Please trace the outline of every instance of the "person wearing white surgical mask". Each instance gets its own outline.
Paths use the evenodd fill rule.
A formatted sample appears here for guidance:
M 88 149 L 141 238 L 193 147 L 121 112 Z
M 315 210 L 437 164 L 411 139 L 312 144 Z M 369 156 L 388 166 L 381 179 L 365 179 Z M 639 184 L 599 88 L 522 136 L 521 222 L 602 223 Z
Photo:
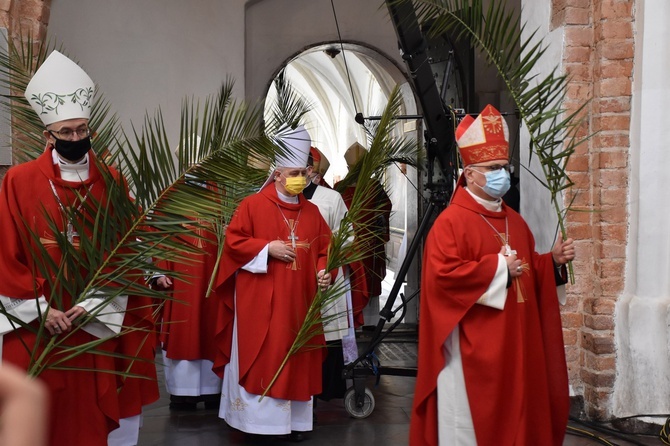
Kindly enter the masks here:
M 471 188 L 476 185 L 475 189 L 482 193 L 472 192 L 483 198 L 494 199 L 499 199 L 503 197 L 510 188 L 511 184 L 510 177 L 510 164 L 505 160 L 493 160 L 485 163 L 467 166 L 465 170 L 466 174 L 466 179 Z M 483 176 L 484 184 L 480 184 Z
M 564 303 L 556 289 L 567 282 L 566 263 L 574 258 L 575 252 L 572 239 L 559 240 L 550 253 L 538 254 L 535 250 L 533 235 L 522 217 L 501 199 L 510 188 L 508 129 L 504 117 L 492 106 L 488 104 L 476 119 L 467 115 L 456 128 L 456 140 L 464 167 L 449 205 L 436 219 L 425 241 L 422 268 L 418 369 L 410 431 L 410 444 L 433 445 L 481 445 L 506 444 L 561 446 L 563 442 L 569 409 L 567 370 L 563 345 L 559 303 Z M 491 429 L 491 414 L 504 429 Z

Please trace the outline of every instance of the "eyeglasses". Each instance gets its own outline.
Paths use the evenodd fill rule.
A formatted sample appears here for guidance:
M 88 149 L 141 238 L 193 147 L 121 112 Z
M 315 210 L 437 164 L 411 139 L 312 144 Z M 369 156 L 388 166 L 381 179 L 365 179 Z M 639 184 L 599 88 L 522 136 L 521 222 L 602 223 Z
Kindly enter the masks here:
M 296 177 L 301 176 L 306 177 L 307 175 L 307 169 L 293 169 L 291 170 L 283 171 L 279 171 L 280 175 L 282 175 L 286 178 Z
M 471 167 L 484 168 L 490 171 L 498 171 L 503 169 L 507 171 L 508 172 L 510 172 L 511 166 L 510 164 L 501 165 L 497 164 L 493 164 L 495 165 L 490 165 L 486 166 L 482 165 L 471 165 L 467 167 Z
M 69 140 L 73 139 L 75 135 L 81 138 L 85 138 L 91 135 L 91 129 L 87 126 L 83 126 L 76 129 L 64 128 L 58 131 L 46 129 L 53 136 L 58 139 L 65 140 Z

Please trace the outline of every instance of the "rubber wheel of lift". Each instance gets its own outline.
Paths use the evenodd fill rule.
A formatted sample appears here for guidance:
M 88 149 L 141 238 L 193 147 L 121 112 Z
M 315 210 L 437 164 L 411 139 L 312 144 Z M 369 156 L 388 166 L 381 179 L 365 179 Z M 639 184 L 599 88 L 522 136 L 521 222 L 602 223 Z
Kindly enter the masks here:
M 346 410 L 353 418 L 362 419 L 368 417 L 374 411 L 375 405 L 375 399 L 371 391 L 366 386 L 364 394 L 363 403 L 359 408 L 356 402 L 355 388 L 351 387 L 346 392 L 344 396 L 344 405 Z

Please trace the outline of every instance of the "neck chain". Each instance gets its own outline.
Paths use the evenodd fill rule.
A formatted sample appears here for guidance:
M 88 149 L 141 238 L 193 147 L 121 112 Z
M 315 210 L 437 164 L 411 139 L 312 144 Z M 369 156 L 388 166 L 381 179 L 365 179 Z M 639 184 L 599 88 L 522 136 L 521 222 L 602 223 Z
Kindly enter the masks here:
M 290 233 L 288 237 L 288 241 L 290 239 L 292 248 L 295 250 L 297 245 L 296 243 L 297 237 L 295 234 L 295 229 L 296 231 L 298 225 L 300 216 L 302 209 L 299 210 L 297 218 L 294 220 L 288 220 L 281 209 L 277 203 L 275 203 Z
M 503 240 L 501 240 L 503 245 L 505 248 L 505 256 L 509 256 L 516 253 L 516 251 L 512 250 L 509 244 L 509 239 L 508 220 L 505 216 L 505 235 Z M 498 237 L 502 239 L 502 236 L 483 214 L 479 214 L 486 223 L 491 227 Z
M 69 216 L 65 207 L 59 196 L 54 184 L 50 178 L 49 182 L 54 196 L 62 212 L 64 217 L 68 219 L 66 236 L 69 243 L 72 244 L 74 243 L 74 238 L 80 236 L 74 229 L 72 221 L 73 216 Z M 93 187 L 92 185 L 86 192 L 79 205 L 75 210 L 75 213 L 78 213 L 81 209 L 89 194 Z

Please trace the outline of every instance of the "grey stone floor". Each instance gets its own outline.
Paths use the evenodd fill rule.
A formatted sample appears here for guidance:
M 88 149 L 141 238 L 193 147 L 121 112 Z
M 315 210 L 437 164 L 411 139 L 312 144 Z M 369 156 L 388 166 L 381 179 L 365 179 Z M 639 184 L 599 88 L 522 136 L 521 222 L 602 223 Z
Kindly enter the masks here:
M 368 386 L 373 393 L 376 402 L 375 409 L 369 417 L 364 419 L 354 419 L 347 413 L 341 398 L 328 402 L 318 401 L 316 409 L 317 420 L 313 430 L 302 444 L 324 446 L 362 445 L 403 446 L 408 444 L 409 423 L 415 378 L 385 375 L 381 377 L 379 385 L 375 386 L 373 378 L 369 379 Z M 143 425 L 138 446 L 203 446 L 226 445 L 276 445 L 291 444 L 273 438 L 252 437 L 230 428 L 223 420 L 219 419 L 215 410 L 205 410 L 201 404 L 196 412 L 171 412 L 168 407 L 169 398 L 164 389 L 161 369 L 159 372 L 162 396 L 159 401 L 145 408 Z M 643 445 L 651 446 L 664 444 L 657 437 L 636 435 L 625 438 L 599 432 L 591 428 L 571 422 L 563 446 L 616 445 L 620 446 Z M 577 436 L 576 429 L 582 430 L 587 437 Z
M 308 434 L 303 444 L 312 444 L 321 446 L 338 445 L 399 445 L 407 443 L 414 378 L 382 377 L 379 387 L 373 389 L 376 401 L 376 408 L 368 418 L 360 420 L 351 418 L 344 408 L 342 400 L 318 401 L 316 411 L 317 421 L 312 432 Z M 166 395 L 145 410 L 144 422 L 140 435 L 140 446 L 181 446 L 185 445 L 192 446 L 267 444 L 281 445 L 285 443 L 273 438 L 259 437 L 255 438 L 229 428 L 223 420 L 219 419 L 215 410 L 206 410 L 200 407 L 197 412 L 171 412 L 168 408 L 169 399 Z
M 307 434 L 304 445 L 328 446 L 364 445 L 369 446 L 404 446 L 408 445 L 409 425 L 415 377 L 382 375 L 379 385 L 375 387 L 374 378 L 369 378 L 368 387 L 373 393 L 376 402 L 375 409 L 369 417 L 364 419 L 355 419 L 348 414 L 341 399 L 328 402 L 318 401 L 316 409 L 317 421 L 312 432 Z M 171 412 L 168 407 L 169 399 L 164 387 L 162 370 L 159 370 L 159 383 L 162 394 L 160 400 L 145 409 L 143 426 L 138 446 L 199 446 L 230 445 L 269 445 L 296 444 L 283 442 L 274 438 L 252 437 L 229 428 L 223 420 L 219 419 L 215 410 L 205 410 L 202 406 L 195 412 Z M 383 366 L 394 368 L 416 367 L 416 327 L 400 325 L 378 346 L 377 353 Z M 601 432 L 571 421 L 563 446 L 590 446 L 595 445 L 628 446 L 638 445 L 649 446 L 663 446 L 662 441 L 655 436 L 619 436 Z M 390 269 L 383 284 L 384 292 L 380 303 L 383 307 L 393 281 L 393 275 Z M 357 334 L 360 347 L 368 345 L 371 333 L 363 331 Z

